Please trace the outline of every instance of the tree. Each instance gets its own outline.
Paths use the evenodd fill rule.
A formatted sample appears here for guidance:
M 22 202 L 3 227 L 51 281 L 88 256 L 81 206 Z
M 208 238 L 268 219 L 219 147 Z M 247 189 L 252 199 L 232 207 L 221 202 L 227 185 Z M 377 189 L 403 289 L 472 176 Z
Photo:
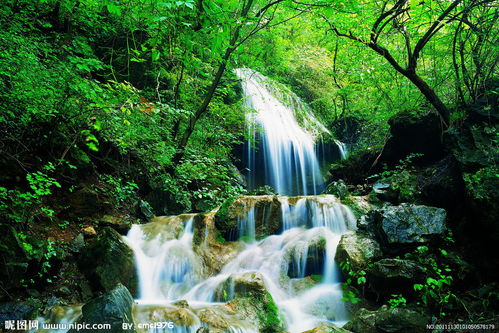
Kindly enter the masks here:
M 235 19 L 231 28 L 230 39 L 219 61 L 218 67 L 210 84 L 200 104 L 189 118 L 187 125 L 185 129 L 179 138 L 176 148 L 176 152 L 172 160 L 173 165 L 179 164 L 185 153 L 185 149 L 198 121 L 209 109 L 210 103 L 218 87 L 226 69 L 230 58 L 236 49 L 262 29 L 274 26 L 297 16 L 304 12 L 303 10 L 281 22 L 273 22 L 278 6 L 287 0 L 268 0 L 261 3 L 255 0 L 245 0 L 238 6 L 239 10 L 235 15 Z
M 390 7 L 390 1 L 383 1 L 378 11 L 377 17 L 365 35 L 355 34 L 350 30 L 346 32 L 341 30 L 328 16 L 322 15 L 329 25 L 329 29 L 334 32 L 337 36 L 346 38 L 365 45 L 386 59 L 393 68 L 412 82 L 435 109 L 442 121 L 444 127 L 448 127 L 450 116 L 449 109 L 428 82 L 418 74 L 417 69 L 423 50 L 432 39 L 440 32 L 448 28 L 450 23 L 460 21 L 477 6 L 493 2 L 489 0 L 480 1 L 474 0 L 468 2 L 461 0 L 455 0 L 451 2 L 446 2 L 443 8 L 441 2 L 429 1 L 416 3 L 408 0 L 398 0 Z M 403 45 L 405 56 L 403 60 L 396 58 L 393 53 L 393 45 L 400 46 Z M 390 45 L 394 34 L 402 38 L 402 43 L 391 43 L 392 50 L 386 44 Z

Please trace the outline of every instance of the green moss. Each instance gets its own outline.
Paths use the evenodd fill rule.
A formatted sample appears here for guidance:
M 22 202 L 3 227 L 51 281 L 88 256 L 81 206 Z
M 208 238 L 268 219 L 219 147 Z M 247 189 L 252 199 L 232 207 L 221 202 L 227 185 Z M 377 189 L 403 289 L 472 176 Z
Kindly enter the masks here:
M 264 307 L 261 315 L 260 314 L 260 319 L 262 328 L 262 332 L 278 332 L 282 331 L 281 326 L 281 321 L 279 315 L 279 311 L 277 306 L 269 292 L 266 292 L 265 299 L 263 303 Z
M 231 214 L 230 209 L 237 197 L 235 196 L 227 199 L 220 207 L 215 216 L 215 226 L 217 230 L 221 233 L 216 235 L 218 239 L 218 235 L 223 238 L 227 239 L 231 231 L 237 228 L 237 222 L 231 218 Z
M 312 274 L 314 275 L 310 275 L 310 278 L 314 281 L 320 283 L 322 281 L 323 275 L 318 275 Z

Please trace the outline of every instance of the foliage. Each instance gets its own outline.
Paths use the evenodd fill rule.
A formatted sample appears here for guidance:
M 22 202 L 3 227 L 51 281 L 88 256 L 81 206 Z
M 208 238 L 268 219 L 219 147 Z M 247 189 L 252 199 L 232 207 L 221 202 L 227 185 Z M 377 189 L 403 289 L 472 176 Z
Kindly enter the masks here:
M 450 290 L 453 282 L 452 271 L 448 265 L 442 262 L 442 258 L 448 257 L 447 251 L 443 249 L 439 249 L 437 253 L 431 253 L 427 246 L 420 246 L 412 253 L 405 254 L 407 258 L 415 260 L 423 267 L 427 275 L 426 280 L 424 284 L 415 284 L 413 287 L 420 298 L 420 302 L 433 309 L 442 317 L 446 316 L 445 309 L 452 302 L 457 300 L 457 296 Z M 452 236 L 448 236 L 448 242 L 453 242 Z
M 390 299 L 388 301 L 389 306 L 393 309 L 393 308 L 402 307 L 406 306 L 406 299 L 400 294 L 392 294 Z
M 496 198 L 499 196 L 497 184 L 499 176 L 499 170 L 497 166 L 493 164 L 486 167 L 480 169 L 474 173 L 464 173 L 463 176 L 467 190 L 474 198 L 479 199 L 489 199 Z
M 420 190 L 417 185 L 417 177 L 415 172 L 415 168 L 413 164 L 414 159 L 420 158 L 424 154 L 412 153 L 408 155 L 397 164 L 394 169 L 387 170 L 385 165 L 385 171 L 371 176 L 368 178 L 379 178 L 383 181 L 384 180 L 390 182 L 390 188 L 397 193 L 400 201 L 411 201 L 416 195 L 420 193 Z
M 128 202 L 135 198 L 138 187 L 137 183 L 131 182 L 123 182 L 119 178 L 108 175 L 101 175 L 101 179 L 109 185 L 111 186 L 111 194 L 115 201 L 118 207 L 121 207 Z
M 350 263 L 347 258 L 346 260 L 340 263 L 340 267 L 343 272 L 347 275 L 347 279 L 343 285 L 343 295 L 342 297 L 343 301 L 348 302 L 355 304 L 359 303 L 361 300 L 361 292 L 357 288 L 364 285 L 366 282 L 366 270 L 356 270 L 352 269 Z

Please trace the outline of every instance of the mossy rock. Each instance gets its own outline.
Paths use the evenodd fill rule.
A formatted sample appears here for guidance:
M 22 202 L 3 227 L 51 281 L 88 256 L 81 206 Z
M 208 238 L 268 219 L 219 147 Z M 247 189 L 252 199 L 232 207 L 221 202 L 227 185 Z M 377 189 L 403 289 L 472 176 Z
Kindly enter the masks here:
M 120 283 L 126 286 L 134 296 L 136 295 L 137 287 L 137 275 L 134 263 L 134 255 L 133 251 L 124 241 L 119 233 L 110 227 L 105 227 L 100 233 L 96 240 L 89 244 L 84 248 L 78 261 L 78 266 L 91 283 L 94 290 L 98 291 L 102 290 L 107 291 L 113 290 Z
M 427 316 L 409 308 L 395 308 L 393 309 L 383 306 L 381 308 L 375 311 L 370 311 L 362 308 L 354 314 L 353 318 L 342 328 L 358 333 L 384 333 L 388 332 L 399 333 L 421 333 L 426 332 L 426 325 L 429 324 L 430 320 Z
M 106 332 L 116 333 L 120 332 L 133 333 L 135 332 L 132 313 L 133 303 L 134 302 L 132 296 L 126 287 L 120 284 L 119 284 L 114 288 L 101 296 L 94 299 L 85 304 L 82 308 L 82 316 L 78 321 L 78 323 L 94 324 L 110 324 L 111 328 L 106 330 Z M 132 325 L 130 329 L 125 329 L 121 326 L 124 324 Z M 72 329 L 67 333 L 76 333 L 78 330 Z M 86 330 L 84 329 L 77 332 L 92 332 L 92 330 Z

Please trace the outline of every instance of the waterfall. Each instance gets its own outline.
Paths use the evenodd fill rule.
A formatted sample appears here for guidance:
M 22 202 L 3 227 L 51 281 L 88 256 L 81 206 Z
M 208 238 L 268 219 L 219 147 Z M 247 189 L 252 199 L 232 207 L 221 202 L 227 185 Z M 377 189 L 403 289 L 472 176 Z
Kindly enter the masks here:
M 256 273 L 262 276 L 265 287 L 275 300 L 289 332 L 298 333 L 325 323 L 334 323 L 339 326 L 348 320 L 348 315 L 341 299 L 342 295 L 337 268 L 334 262 L 336 248 L 342 233 L 355 228 L 355 218 L 350 210 L 332 195 L 295 197 L 277 196 L 283 218 L 281 234 L 271 235 L 259 241 L 252 241 L 233 259 L 229 261 L 217 275 L 204 276 L 201 269 L 201 259 L 194 249 L 192 226 L 194 215 L 171 217 L 144 225 L 134 225 L 125 239 L 134 250 L 139 278 L 138 316 L 148 317 L 147 313 L 157 313 L 160 307 L 165 311 L 175 311 L 174 303 L 184 299 L 194 309 L 187 314 L 192 317 L 191 326 L 181 328 L 193 332 L 202 325 L 198 313 L 204 309 L 218 306 L 234 298 L 234 282 L 245 274 Z M 238 220 L 238 230 L 242 236 L 255 235 L 255 206 L 259 197 L 242 197 L 248 201 L 244 219 Z M 321 282 L 305 290 L 295 290 L 293 286 L 302 280 L 306 281 L 310 273 L 322 276 Z M 226 315 L 234 331 L 252 332 L 251 324 Z M 184 229 L 172 238 L 170 230 L 176 230 L 175 223 Z M 165 229 L 169 230 L 170 237 L 165 237 Z
M 264 177 L 273 188 L 280 194 L 317 194 L 323 182 L 315 150 L 315 139 L 314 134 L 299 126 L 295 113 L 298 109 L 304 113 L 307 109 L 299 103 L 299 99 L 294 99 L 294 110 L 292 105 L 288 106 L 274 96 L 265 84 L 265 77 L 249 69 L 237 69 L 236 73 L 242 80 L 242 85 L 245 97 L 245 106 L 256 111 L 247 114 L 249 144 L 247 152 L 248 167 L 250 169 L 249 182 L 255 183 L 256 169 L 263 167 Z M 257 165 L 255 157 L 256 152 L 252 145 L 257 141 L 262 149 L 264 166 Z M 305 118 L 311 124 L 321 131 L 328 131 L 308 113 Z
M 231 310 L 230 302 L 238 299 L 236 285 L 249 276 L 257 277 L 276 304 L 286 330 L 291 333 L 299 333 L 324 324 L 343 325 L 349 318 L 343 302 L 338 268 L 334 260 L 336 249 L 342 234 L 356 228 L 356 218 L 349 208 L 332 195 L 316 195 L 324 185 L 315 148 L 315 138 L 328 131 L 312 115 L 294 94 L 280 95 L 265 84 L 265 77 L 249 69 L 240 69 L 235 72 L 242 80 L 247 107 L 254 109 L 247 117 L 250 140 L 247 152 L 247 166 L 250 170 L 248 181 L 255 186 L 257 173 L 261 170 L 261 183 L 273 186 L 280 196 L 241 196 L 234 203 L 239 214 L 234 223 L 239 241 L 233 256 L 218 259 L 224 263 L 214 273 L 208 269 L 206 253 L 234 243 L 221 243 L 216 238 L 214 212 L 206 214 L 183 214 L 178 216 L 158 217 L 146 224 L 133 225 L 124 239 L 133 250 L 138 274 L 139 293 L 134 310 L 135 321 L 139 323 L 163 322 L 176 319 L 175 329 L 152 329 L 146 332 L 163 332 L 194 333 L 205 327 L 212 327 L 212 319 L 216 320 L 215 332 L 258 333 L 255 320 L 244 318 L 243 314 Z M 262 239 L 258 238 L 261 227 L 276 221 L 280 225 Z M 347 155 L 346 146 L 336 141 L 342 159 Z M 262 159 L 256 159 L 257 150 L 252 145 L 258 143 Z M 75 320 L 73 312 L 68 312 L 71 320 Z M 303 119 L 296 120 L 300 113 Z

